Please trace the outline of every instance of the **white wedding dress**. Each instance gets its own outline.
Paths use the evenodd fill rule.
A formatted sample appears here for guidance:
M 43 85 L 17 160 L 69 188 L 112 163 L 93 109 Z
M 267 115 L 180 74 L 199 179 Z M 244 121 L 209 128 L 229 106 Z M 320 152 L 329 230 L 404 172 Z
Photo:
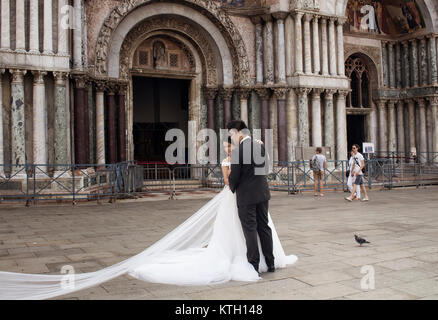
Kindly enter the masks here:
M 183 223 L 163 238 L 136 256 L 104 269 L 94 272 L 73 275 L 42 275 L 0 272 L 0 299 L 45 299 L 67 294 L 97 285 L 126 273 L 141 280 L 158 283 L 181 285 L 202 285 L 223 283 L 230 280 L 243 281 L 258 281 L 260 277 L 246 258 L 246 244 L 237 210 L 236 197 L 226 185 L 222 191 Z M 272 230 L 274 255 L 276 268 L 283 268 L 298 261 L 295 255 L 286 256 L 282 247 L 270 216 L 269 225 Z M 264 272 L 267 268 L 259 243 L 259 248 L 261 255 L 259 271 Z

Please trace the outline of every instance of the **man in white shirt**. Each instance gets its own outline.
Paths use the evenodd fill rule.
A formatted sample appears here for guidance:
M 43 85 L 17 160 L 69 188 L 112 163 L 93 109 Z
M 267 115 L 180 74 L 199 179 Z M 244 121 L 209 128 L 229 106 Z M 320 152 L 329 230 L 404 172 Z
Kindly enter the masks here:
M 362 171 L 365 165 L 365 161 L 363 155 L 359 151 L 360 147 L 356 144 L 352 145 L 353 156 L 353 160 L 352 167 L 349 174 L 353 177 L 353 191 L 350 197 L 344 198 L 348 201 L 353 201 L 354 195 L 356 189 L 359 185 L 362 192 L 361 192 L 365 197 L 360 201 L 369 201 L 367 194 L 366 188 L 363 182 L 363 173 Z
M 315 162 L 316 167 L 312 168 L 313 172 L 314 182 L 314 196 L 318 196 L 318 184 L 320 188 L 320 196 L 322 197 L 324 196 L 323 189 L 324 174 L 326 169 L 326 162 L 327 162 L 326 158 L 322 153 L 322 149 L 323 148 L 320 147 L 316 148 L 316 153 L 312 158 L 312 162 Z

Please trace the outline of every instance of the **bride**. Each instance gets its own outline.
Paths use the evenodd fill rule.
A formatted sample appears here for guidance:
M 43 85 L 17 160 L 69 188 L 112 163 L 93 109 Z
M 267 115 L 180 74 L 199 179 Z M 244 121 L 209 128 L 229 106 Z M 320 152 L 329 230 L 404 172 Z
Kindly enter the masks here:
M 179 285 L 203 285 L 224 283 L 231 280 L 240 281 L 256 281 L 262 278 L 248 261 L 246 255 L 246 244 L 238 214 L 235 194 L 231 192 L 228 186 L 228 177 L 230 173 L 230 165 L 231 143 L 225 142 L 228 157 L 222 162 L 222 169 L 225 185 L 222 191 L 183 223 L 163 238 L 139 254 L 122 262 L 98 271 L 74 275 L 40 275 L 0 272 L 0 299 L 45 299 L 63 295 L 97 285 L 126 273 L 138 279 L 150 282 Z M 272 231 L 273 243 L 273 250 L 276 268 L 283 268 L 298 261 L 295 255 L 286 256 L 283 249 L 270 216 L 269 225 Z M 261 250 L 259 240 L 260 261 L 259 272 L 267 272 L 267 266 Z

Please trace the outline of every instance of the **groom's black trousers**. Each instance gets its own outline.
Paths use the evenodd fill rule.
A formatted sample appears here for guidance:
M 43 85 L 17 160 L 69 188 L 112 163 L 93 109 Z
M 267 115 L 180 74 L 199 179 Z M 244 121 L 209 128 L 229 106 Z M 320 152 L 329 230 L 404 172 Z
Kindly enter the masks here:
M 272 233 L 271 229 L 268 225 L 268 217 L 269 201 L 265 201 L 257 204 L 245 205 L 240 205 L 238 208 L 238 212 L 242 225 L 243 232 L 246 240 L 247 250 L 247 259 L 254 267 L 258 272 L 259 268 L 260 256 L 258 246 L 257 234 L 259 235 L 262 251 L 268 266 L 274 266 L 273 246 Z

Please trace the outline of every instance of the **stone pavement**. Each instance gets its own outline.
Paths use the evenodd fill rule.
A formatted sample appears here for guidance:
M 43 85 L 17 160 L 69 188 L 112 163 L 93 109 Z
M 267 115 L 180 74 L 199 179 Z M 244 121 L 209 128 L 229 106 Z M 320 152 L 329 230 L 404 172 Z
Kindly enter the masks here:
M 256 283 L 231 282 L 220 285 L 185 287 L 146 283 L 125 275 L 92 288 L 61 297 L 58 299 L 438 299 L 438 186 L 418 189 L 413 188 L 370 192 L 371 201 L 367 203 L 355 202 L 349 203 L 344 200 L 345 192 L 327 193 L 324 198 L 314 198 L 311 193 L 289 196 L 283 193 L 273 193 L 270 208 L 271 214 L 286 254 L 296 254 L 300 260 L 294 265 L 270 274 L 263 274 L 263 280 Z M 176 202 L 161 196 L 150 199 L 122 201 L 115 204 L 82 203 L 74 207 L 70 205 L 48 205 L 26 208 L 22 206 L 0 205 L 0 271 L 59 274 L 61 266 L 72 265 L 77 273 L 95 271 L 123 260 L 140 252 L 172 230 L 214 196 L 213 192 L 198 193 L 194 194 L 182 194 Z M 372 266 L 375 274 L 375 289 L 361 289 L 361 278 L 367 275 L 361 273 L 362 266 Z M 372 243 L 361 248 L 355 243 L 352 235 L 356 233 L 365 237 Z

